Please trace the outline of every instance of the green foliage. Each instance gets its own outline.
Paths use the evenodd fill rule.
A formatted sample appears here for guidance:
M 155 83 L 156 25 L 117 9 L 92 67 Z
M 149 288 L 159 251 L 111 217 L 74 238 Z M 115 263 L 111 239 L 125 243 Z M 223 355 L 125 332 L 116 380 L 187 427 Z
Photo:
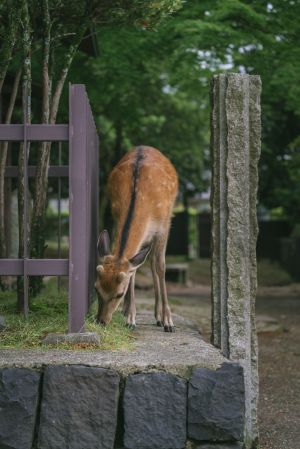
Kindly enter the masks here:
M 69 77 L 70 81 L 86 84 L 101 135 L 101 179 L 104 199 L 107 176 L 111 168 L 131 146 L 142 143 L 159 147 L 175 164 L 179 172 L 182 188 L 189 181 L 197 192 L 206 189 L 208 182 L 206 171 L 209 167 L 209 81 L 214 73 L 226 70 L 260 74 L 263 82 L 262 106 L 263 140 L 260 174 L 259 200 L 261 204 L 269 209 L 282 210 L 282 214 L 296 223 L 300 212 L 300 162 L 299 158 L 300 138 L 300 66 L 299 25 L 300 2 L 292 0 L 225 0 L 221 2 L 217 0 L 154 0 L 150 1 L 132 0 L 49 0 L 52 42 L 55 62 L 53 66 L 55 81 L 64 63 L 65 49 L 71 44 L 80 25 L 84 22 L 94 30 L 100 47 L 100 57 L 92 60 L 79 51 Z M 29 0 L 34 34 L 33 78 L 38 85 L 40 77 L 42 39 L 44 35 L 41 18 L 43 1 Z M 8 21 L 6 3 L 0 4 L 0 35 L 5 37 Z M 60 119 L 67 117 L 66 89 Z
M 67 292 L 63 289 L 58 293 L 54 280 L 49 282 L 44 290 L 41 294 L 32 300 L 28 320 L 16 312 L 15 293 L 11 292 L 0 292 L 0 314 L 4 315 L 7 323 L 7 328 L 0 333 L 0 348 L 14 348 L 23 349 L 27 348 L 38 349 L 53 349 L 53 347 L 60 349 L 80 349 L 115 350 L 127 350 L 132 348 L 132 342 L 133 338 L 131 332 L 125 327 L 124 318 L 120 313 L 115 314 L 112 321 L 108 326 L 104 328 L 95 323 L 96 305 L 95 303 L 85 321 L 85 330 L 98 333 L 101 338 L 101 342 L 100 346 L 95 346 L 80 344 L 76 344 L 62 343 L 58 345 L 44 345 L 41 339 L 51 332 L 62 333 L 66 332 L 68 319 L 68 307 Z
M 243 65 L 248 73 L 260 73 L 263 82 L 262 101 L 263 144 L 260 168 L 260 183 L 259 198 L 261 203 L 268 208 L 282 208 L 283 214 L 294 223 L 299 222 L 300 210 L 300 160 L 299 156 L 300 148 L 300 123 L 299 119 L 300 111 L 300 55 L 299 38 L 300 26 L 298 18 L 300 13 L 300 3 L 296 1 L 276 1 L 269 2 L 255 2 L 263 11 L 265 18 L 265 33 L 269 39 L 261 38 L 260 46 L 250 47 L 235 57 L 239 64 Z
M 116 29 L 108 26 L 97 31 L 101 55 L 98 60 L 88 61 L 82 55 L 77 58 L 72 75 L 72 81 L 85 80 L 101 134 L 101 166 L 103 187 L 111 167 L 132 146 L 142 143 L 159 147 L 174 162 L 179 173 L 182 186 L 188 181 L 194 185 L 195 191 L 206 189 L 208 181 L 206 171 L 209 166 L 209 83 L 213 73 L 226 70 L 260 74 L 263 82 L 262 106 L 263 110 L 263 145 L 260 169 L 261 180 L 259 195 L 261 204 L 269 208 L 282 208 L 284 214 L 295 222 L 299 214 L 300 201 L 299 188 L 299 115 L 300 103 L 299 86 L 300 60 L 298 40 L 299 30 L 298 15 L 299 3 L 287 1 L 279 2 L 235 0 L 198 2 L 194 0 L 184 3 L 182 8 L 168 21 L 153 32 L 135 28 L 124 27 Z
M 100 163 L 103 187 L 104 189 L 109 171 L 125 152 L 135 145 L 144 144 L 160 148 L 174 163 L 179 173 L 181 181 L 189 180 L 198 191 L 203 189 L 205 184 L 202 175 L 206 150 L 208 156 L 208 116 L 202 105 L 208 104 L 208 93 L 207 86 L 198 86 L 198 96 L 193 92 L 190 86 L 187 90 L 184 85 L 180 86 L 173 75 L 174 63 L 171 53 L 175 46 L 166 28 L 153 33 L 135 29 L 124 28 L 117 30 L 108 27 L 99 32 L 99 43 L 101 50 L 101 57 L 97 61 L 85 60 L 84 56 L 79 56 L 72 72 L 72 82 L 85 78 L 93 110 L 98 119 L 97 123 L 100 131 L 101 142 Z
M 299 26 L 300 3 L 288 0 L 271 2 L 258 0 L 252 2 L 232 0 L 221 1 L 187 1 L 181 10 L 155 33 L 147 33 L 136 30 L 112 30 L 108 28 L 98 34 L 102 53 L 101 61 L 95 61 L 92 72 L 96 89 L 93 99 L 99 100 L 93 104 L 99 112 L 99 124 L 102 131 L 102 156 L 103 181 L 112 164 L 132 145 L 142 142 L 160 147 L 175 163 L 182 181 L 189 179 L 198 191 L 206 187 L 203 171 L 208 164 L 209 81 L 213 73 L 226 70 L 260 74 L 263 83 L 262 106 L 263 141 L 260 168 L 260 180 L 259 197 L 260 203 L 269 209 L 282 208 L 283 214 L 295 223 L 300 219 L 300 162 L 299 158 L 300 112 L 300 65 Z

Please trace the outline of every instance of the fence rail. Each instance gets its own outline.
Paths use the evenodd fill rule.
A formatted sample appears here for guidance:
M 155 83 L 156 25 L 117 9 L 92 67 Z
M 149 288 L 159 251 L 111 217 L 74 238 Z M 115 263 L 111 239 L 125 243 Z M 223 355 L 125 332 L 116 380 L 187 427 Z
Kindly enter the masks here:
M 84 85 L 69 85 L 69 124 L 57 124 L 53 125 L 37 124 L 28 124 L 24 119 L 24 124 L 0 125 L 0 141 L 8 141 L 23 142 L 27 155 L 24 159 L 24 174 L 25 196 L 23 216 L 24 220 L 24 253 L 22 259 L 0 259 L 0 275 L 24 276 L 24 299 L 23 308 L 26 315 L 28 309 L 28 276 L 34 276 L 47 275 L 52 276 L 69 275 L 69 319 L 68 328 L 69 332 L 78 332 L 82 331 L 86 314 L 94 291 L 93 287 L 97 261 L 96 246 L 98 230 L 99 178 L 99 157 L 98 148 L 99 144 L 97 132 L 92 113 Z M 36 166 L 28 166 L 28 157 L 27 144 L 32 141 L 69 142 L 69 166 L 60 165 L 49 167 L 48 177 L 69 177 L 69 259 L 30 259 L 28 251 L 29 242 L 27 233 L 29 217 L 29 195 L 28 178 L 35 176 Z M 14 166 L 7 166 L 5 176 L 13 178 L 18 176 L 18 168 Z
M 4 124 L 0 125 L 0 135 L 2 141 L 24 141 L 25 127 L 26 129 L 26 135 L 27 141 L 49 141 L 53 142 L 58 141 L 69 141 L 68 131 L 70 126 L 63 124 L 54 124 L 50 125 L 44 124 L 28 124 L 12 124 L 8 125 Z

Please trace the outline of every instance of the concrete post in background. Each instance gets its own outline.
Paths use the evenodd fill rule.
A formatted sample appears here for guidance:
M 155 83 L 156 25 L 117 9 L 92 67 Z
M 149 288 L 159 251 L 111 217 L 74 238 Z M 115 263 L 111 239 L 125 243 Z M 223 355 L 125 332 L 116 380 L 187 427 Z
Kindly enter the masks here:
M 212 208 L 212 343 L 221 349 L 223 355 L 234 361 L 238 361 L 244 368 L 245 389 L 245 410 L 246 414 L 245 431 L 245 445 L 247 449 L 256 447 L 258 438 L 257 421 L 258 383 L 257 354 L 257 340 L 255 324 L 255 303 L 257 282 L 256 263 L 256 243 L 258 230 L 256 211 L 256 201 L 258 182 L 257 166 L 260 154 L 260 102 L 261 84 L 260 77 L 241 74 L 221 74 L 213 77 L 211 96 L 212 96 L 211 141 L 213 166 L 211 204 Z

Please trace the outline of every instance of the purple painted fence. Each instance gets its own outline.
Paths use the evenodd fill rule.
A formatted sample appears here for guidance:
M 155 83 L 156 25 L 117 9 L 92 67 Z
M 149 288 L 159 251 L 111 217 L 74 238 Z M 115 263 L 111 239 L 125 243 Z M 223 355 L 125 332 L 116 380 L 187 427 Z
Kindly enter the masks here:
M 94 281 L 97 260 L 96 247 L 98 232 L 99 176 L 99 167 L 98 136 L 84 85 L 71 85 L 69 89 L 69 125 L 32 125 L 25 123 L 21 125 L 0 125 L 0 141 L 23 141 L 26 149 L 27 141 L 69 141 L 69 166 L 60 166 L 50 167 L 48 176 L 62 177 L 69 176 L 69 259 L 29 259 L 28 254 L 27 226 L 25 225 L 24 254 L 22 259 L 0 259 L 0 275 L 24 276 L 24 306 L 25 314 L 28 309 L 28 276 L 41 275 L 57 276 L 64 275 L 69 275 L 69 332 L 79 332 L 83 330 L 84 319 L 90 304 L 94 289 Z M 27 192 L 24 210 L 24 218 L 28 223 L 28 176 L 35 176 L 35 167 L 28 166 L 26 157 L 24 164 L 25 184 Z M 17 167 L 7 166 L 6 171 L 6 177 L 15 177 L 17 173 Z

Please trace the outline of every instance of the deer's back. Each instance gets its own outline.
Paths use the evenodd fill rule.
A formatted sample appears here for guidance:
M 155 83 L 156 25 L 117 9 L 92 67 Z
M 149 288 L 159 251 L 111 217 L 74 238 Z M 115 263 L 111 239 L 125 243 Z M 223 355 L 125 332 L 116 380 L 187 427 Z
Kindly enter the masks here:
M 169 225 L 171 215 L 178 188 L 178 182 L 176 170 L 172 164 L 161 152 L 151 147 L 140 146 L 126 154 L 113 169 L 109 177 L 108 186 L 111 203 L 112 213 L 116 222 L 118 230 L 117 240 L 119 245 L 122 238 L 122 232 L 127 229 L 127 236 L 134 240 L 140 239 L 146 228 L 151 233 L 163 232 L 164 228 Z M 151 227 L 151 231 L 147 228 Z

